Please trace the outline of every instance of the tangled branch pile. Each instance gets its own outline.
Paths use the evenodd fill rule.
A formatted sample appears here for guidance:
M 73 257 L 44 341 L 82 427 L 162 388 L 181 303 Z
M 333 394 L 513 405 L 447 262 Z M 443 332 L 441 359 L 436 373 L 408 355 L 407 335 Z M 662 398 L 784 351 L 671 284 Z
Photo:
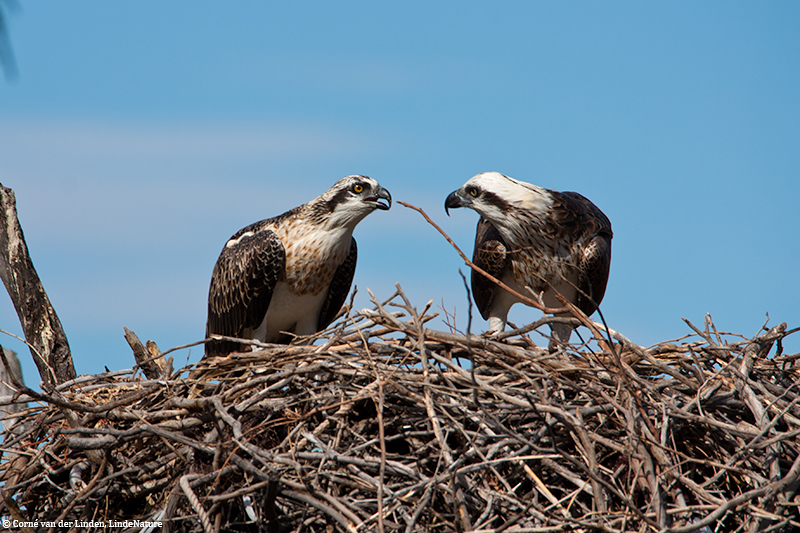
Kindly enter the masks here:
M 798 515 L 800 472 L 800 402 L 798 356 L 782 354 L 781 340 L 787 333 L 784 323 L 750 340 L 719 334 L 710 321 L 692 337 L 643 349 L 612 331 L 588 343 L 552 354 L 534 345 L 523 331 L 498 339 L 426 329 L 428 306 L 419 314 L 399 289 L 390 300 L 341 321 L 312 344 L 257 347 L 254 351 L 202 362 L 159 379 L 147 379 L 130 370 L 81 377 L 49 394 L 20 396 L 15 401 L 36 401 L 3 444 L 1 516 L 16 520 L 161 521 L 164 531 L 522 531 L 535 532 L 578 531 L 796 531 L 800 526 Z

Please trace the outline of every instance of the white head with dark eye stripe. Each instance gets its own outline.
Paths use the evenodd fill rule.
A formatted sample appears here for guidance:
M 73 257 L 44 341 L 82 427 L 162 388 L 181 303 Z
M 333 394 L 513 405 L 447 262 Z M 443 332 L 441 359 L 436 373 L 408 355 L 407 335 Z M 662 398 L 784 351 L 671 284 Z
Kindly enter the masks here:
M 320 222 L 324 222 L 331 227 L 347 227 L 352 228 L 366 216 L 375 210 L 388 210 L 391 205 L 391 194 L 375 180 L 369 177 L 360 175 L 351 175 L 338 180 L 330 189 L 308 204 L 311 210 L 312 218 Z
M 446 199 L 445 208 L 448 213 L 450 208 L 467 207 L 471 208 L 487 219 L 500 226 L 509 219 L 508 214 L 512 210 L 517 213 L 525 212 L 534 217 L 543 216 L 552 204 L 552 199 L 547 189 L 513 179 L 497 172 L 487 172 L 476 175 L 469 180 L 459 189 L 451 193 Z

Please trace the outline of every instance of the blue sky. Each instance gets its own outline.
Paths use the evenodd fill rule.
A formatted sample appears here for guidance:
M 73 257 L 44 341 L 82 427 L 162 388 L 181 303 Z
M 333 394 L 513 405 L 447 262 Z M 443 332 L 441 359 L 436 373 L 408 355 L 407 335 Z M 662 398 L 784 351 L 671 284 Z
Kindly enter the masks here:
M 798 269 L 800 217 L 800 4 L 793 2 L 291 2 L 108 2 L 38 3 L 22 1 L 20 10 L 5 13 L 19 74 L 15 82 L 0 82 L 0 182 L 16 191 L 20 218 L 35 265 L 67 333 L 79 374 L 130 367 L 134 361 L 122 335 L 124 325 L 165 349 L 203 338 L 208 285 L 214 262 L 226 239 L 244 225 L 275 215 L 315 197 L 344 175 L 359 173 L 377 178 L 396 198 L 422 207 L 470 254 L 477 214 L 463 209 L 444 216 L 444 197 L 476 173 L 493 170 L 556 190 L 577 190 L 609 215 L 615 232 L 611 276 L 602 309 L 608 324 L 644 346 L 691 333 L 682 316 L 700 326 L 708 312 L 719 329 L 752 337 L 766 321 L 800 326 Z M 385 298 L 399 282 L 419 308 L 429 300 L 455 314 L 459 327 L 466 327 L 466 299 L 458 269 L 468 272 L 450 246 L 414 212 L 395 204 L 390 212 L 376 212 L 359 225 L 358 307 L 367 307 L 366 288 Z M 28 352 L 20 342 L 2 335 L 1 343 L 21 353 L 28 382 L 39 381 Z M 0 300 L 0 328 L 22 334 L 10 299 Z M 539 318 L 537 310 L 516 306 L 510 319 L 520 324 Z M 786 351 L 799 351 L 798 333 L 786 340 Z

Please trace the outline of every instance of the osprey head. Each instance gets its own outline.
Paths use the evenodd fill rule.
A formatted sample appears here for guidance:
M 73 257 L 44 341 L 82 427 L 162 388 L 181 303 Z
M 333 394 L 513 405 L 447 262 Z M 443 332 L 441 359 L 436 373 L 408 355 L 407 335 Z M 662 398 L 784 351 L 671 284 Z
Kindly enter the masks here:
M 528 211 L 531 215 L 540 216 L 548 209 L 552 202 L 549 192 L 545 189 L 528 183 L 522 182 L 496 172 L 486 172 L 477 175 L 470 179 L 459 189 L 450 193 L 445 202 L 445 210 L 449 216 L 449 208 L 470 207 L 485 218 L 497 224 L 506 219 L 509 212 L 513 210 Z
M 369 177 L 361 175 L 351 175 L 340 179 L 327 191 L 312 202 L 314 214 L 321 219 L 325 219 L 331 224 L 338 226 L 354 226 L 367 215 L 376 209 L 387 210 L 391 207 L 391 196 L 389 191 L 380 186 L 377 181 Z

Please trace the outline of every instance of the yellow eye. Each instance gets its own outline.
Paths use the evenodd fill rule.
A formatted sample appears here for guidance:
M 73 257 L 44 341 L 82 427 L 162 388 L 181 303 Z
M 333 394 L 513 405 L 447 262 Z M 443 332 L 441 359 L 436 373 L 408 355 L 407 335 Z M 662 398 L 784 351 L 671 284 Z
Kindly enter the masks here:
M 358 184 L 354 184 L 352 188 L 353 192 L 357 193 L 361 193 L 364 189 L 363 185 L 356 183 Z
M 471 188 L 468 190 L 468 194 L 469 194 L 473 197 L 477 197 L 478 195 L 478 189 L 476 188 Z

